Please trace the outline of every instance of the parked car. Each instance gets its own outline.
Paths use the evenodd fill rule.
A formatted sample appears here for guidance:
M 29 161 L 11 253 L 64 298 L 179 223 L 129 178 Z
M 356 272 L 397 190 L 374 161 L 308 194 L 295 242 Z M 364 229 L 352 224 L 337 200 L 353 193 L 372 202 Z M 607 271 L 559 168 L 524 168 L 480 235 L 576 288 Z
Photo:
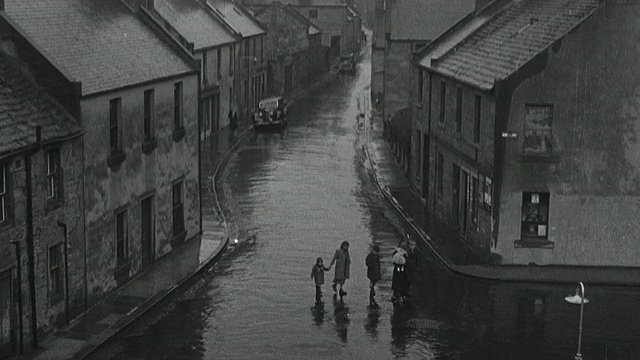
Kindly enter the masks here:
M 286 101 L 280 96 L 275 96 L 273 97 L 265 98 L 259 102 L 258 108 L 253 115 L 253 122 L 254 130 L 265 129 L 276 129 L 281 130 L 285 128 L 287 124 L 288 112 L 286 107 L 287 105 Z

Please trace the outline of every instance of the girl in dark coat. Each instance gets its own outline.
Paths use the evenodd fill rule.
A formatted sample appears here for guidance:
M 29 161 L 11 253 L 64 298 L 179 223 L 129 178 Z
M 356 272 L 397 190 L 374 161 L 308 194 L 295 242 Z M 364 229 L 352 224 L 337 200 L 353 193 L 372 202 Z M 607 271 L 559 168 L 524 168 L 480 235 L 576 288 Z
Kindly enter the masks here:
M 367 267 L 367 276 L 370 281 L 370 306 L 378 306 L 375 300 L 375 284 L 381 279 L 380 258 L 380 248 L 376 245 L 371 246 L 371 251 L 366 258 L 365 262 Z
M 337 249 L 330 263 L 330 267 L 332 267 L 334 263 L 336 264 L 335 269 L 335 274 L 332 287 L 335 293 L 337 290 L 337 285 L 340 285 L 340 289 L 339 293 L 341 297 L 348 294 L 343 290 L 344 282 L 349 278 L 350 266 L 350 258 L 348 250 L 349 249 L 349 245 L 348 241 L 343 241 L 339 249 Z
M 314 281 L 316 289 L 316 296 L 315 294 L 316 301 L 319 301 L 322 296 L 321 285 L 325 284 L 324 283 L 324 272 L 331 270 L 323 265 L 323 260 L 321 257 L 317 257 L 316 264 L 312 267 L 311 277 Z

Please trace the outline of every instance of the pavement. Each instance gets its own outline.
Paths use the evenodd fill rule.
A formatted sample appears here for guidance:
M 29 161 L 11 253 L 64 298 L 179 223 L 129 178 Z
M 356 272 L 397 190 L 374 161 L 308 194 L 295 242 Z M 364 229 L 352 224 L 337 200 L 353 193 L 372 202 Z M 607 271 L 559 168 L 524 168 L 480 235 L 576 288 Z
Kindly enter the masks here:
M 382 193 L 404 221 L 408 232 L 419 237 L 423 243 L 436 257 L 442 265 L 453 274 L 480 279 L 521 282 L 552 283 L 572 283 L 581 282 L 600 285 L 640 286 L 640 270 L 636 268 L 541 265 L 498 265 L 482 258 L 457 236 L 433 219 L 421 197 L 410 184 L 397 161 L 393 151 L 384 137 L 382 118 L 375 109 L 369 107 L 366 112 L 367 135 L 367 146 L 366 150 L 373 176 Z
M 230 248 L 229 239 L 238 238 L 238 226 L 228 221 L 221 206 L 220 189 L 216 189 L 216 176 L 236 148 L 253 129 L 249 121 L 241 121 L 233 133 L 228 127 L 203 139 L 201 151 L 202 157 L 201 190 L 203 219 L 202 224 L 202 234 L 190 239 L 169 253 L 158 259 L 145 271 L 137 275 L 129 282 L 108 295 L 72 321 L 66 326 L 54 332 L 39 343 L 38 349 L 31 349 L 26 342 L 24 346 L 25 354 L 17 357 L 21 359 L 48 360 L 75 359 L 85 359 L 94 350 L 131 324 L 150 309 L 170 301 L 170 295 L 187 288 L 197 276 L 209 271 L 226 250 Z M 297 89 L 285 96 L 291 103 L 334 77 L 337 69 L 333 69 L 305 88 Z

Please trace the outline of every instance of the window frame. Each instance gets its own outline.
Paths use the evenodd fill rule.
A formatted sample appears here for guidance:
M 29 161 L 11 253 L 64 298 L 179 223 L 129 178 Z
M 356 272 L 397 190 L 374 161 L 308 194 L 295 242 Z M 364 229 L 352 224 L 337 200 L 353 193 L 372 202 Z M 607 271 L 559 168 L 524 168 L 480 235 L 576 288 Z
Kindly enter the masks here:
M 222 75 L 222 70 L 221 66 L 222 58 L 222 49 L 218 47 L 216 55 L 217 59 L 216 68 L 216 75 L 218 79 L 221 79 Z
M 122 136 L 121 132 L 122 114 L 122 97 L 118 97 L 109 100 L 109 115 L 110 123 L 109 121 L 110 135 L 110 153 L 113 154 L 122 151 Z
M 440 84 L 440 106 L 439 123 L 440 125 L 444 125 L 446 120 L 446 83 L 443 79 Z
M 539 103 L 526 103 L 523 122 L 523 132 L 522 151 L 523 157 L 530 159 L 533 158 L 551 158 L 553 155 L 553 146 L 552 142 L 553 130 L 554 106 L 553 104 Z M 535 109 L 533 108 L 549 110 L 549 122 L 548 129 L 543 129 L 532 127 L 530 127 L 529 109 Z M 533 148 L 527 148 L 528 136 L 528 132 L 535 133 L 544 133 L 549 135 L 545 137 L 548 141 L 548 150 L 545 152 L 535 152 L 530 150 Z
M 456 132 L 461 134 L 462 130 L 462 117 L 463 95 L 463 89 L 460 85 L 456 89 Z
M 442 153 L 438 152 L 436 157 L 437 161 L 436 166 L 436 177 L 437 175 L 436 182 L 438 196 L 443 194 L 443 189 L 444 161 L 444 157 Z
M 115 248 L 116 262 L 118 266 L 125 264 L 129 262 L 129 238 L 128 209 L 124 208 L 116 211 L 114 219 L 114 228 Z M 122 215 L 122 229 L 120 229 L 120 224 L 119 222 Z M 120 231 L 118 230 L 122 230 L 122 238 L 120 238 Z
M 63 179 L 63 172 L 61 160 L 62 158 L 62 151 L 60 147 L 52 147 L 46 151 L 45 156 L 47 184 L 48 193 L 46 200 L 50 211 L 52 207 L 60 206 L 64 202 Z
M 174 182 L 171 186 L 171 198 L 172 220 L 172 235 L 174 239 L 178 238 L 182 238 L 186 233 L 185 215 L 184 202 L 185 199 L 184 194 L 184 180 L 182 179 Z M 178 198 L 179 202 L 176 202 L 176 198 Z M 176 188 L 179 192 L 177 195 Z M 180 221 L 176 221 L 179 217 Z
M 522 202 L 520 228 L 520 241 L 516 241 L 516 246 L 527 247 L 546 247 L 553 246 L 553 243 L 549 241 L 549 224 L 550 202 L 550 192 L 522 191 Z M 539 220 L 528 218 L 528 217 L 539 216 L 543 218 Z M 541 231 L 540 226 L 544 226 L 544 235 L 540 235 Z M 526 208 L 524 207 L 530 204 L 540 204 Z M 535 226 L 535 233 L 532 233 L 532 226 Z M 524 230 L 528 225 L 530 230 Z M 535 214 L 532 212 L 538 212 Z
M 487 211 L 491 211 L 492 206 L 493 190 L 492 180 L 490 177 L 486 176 L 484 178 L 483 185 L 482 200 L 483 206 Z
M 474 102 L 474 120 L 473 135 L 473 139 L 475 143 L 480 143 L 480 132 L 482 113 L 482 99 L 481 95 L 476 94 Z
M 9 170 L 9 163 L 0 162 L 0 227 L 4 226 L 11 223 L 13 218 L 12 213 L 12 201 L 11 197 L 12 193 L 11 184 L 11 173 Z
M 48 272 L 49 282 L 48 287 L 50 303 L 54 304 L 60 301 L 64 296 L 64 287 L 65 285 L 63 280 L 65 268 L 64 267 L 64 243 L 61 242 L 48 247 Z

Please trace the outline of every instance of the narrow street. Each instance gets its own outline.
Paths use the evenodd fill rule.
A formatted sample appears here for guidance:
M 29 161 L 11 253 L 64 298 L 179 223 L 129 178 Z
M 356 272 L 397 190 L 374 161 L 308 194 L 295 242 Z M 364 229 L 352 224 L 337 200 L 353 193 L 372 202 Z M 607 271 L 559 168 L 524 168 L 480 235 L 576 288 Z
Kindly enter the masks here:
M 381 195 L 369 171 L 364 147 L 366 138 L 356 124 L 359 105 L 368 92 L 370 80 L 370 60 L 366 56 L 359 65 L 356 76 L 340 76 L 320 90 L 296 102 L 290 109 L 289 128 L 283 133 L 264 133 L 251 135 L 231 158 L 222 176 L 227 204 L 233 222 L 245 239 L 256 233 L 257 237 L 242 242 L 236 250 L 223 259 L 216 270 L 200 288 L 176 300 L 175 307 L 154 310 L 92 355 L 91 359 L 427 359 L 571 359 L 575 353 L 578 334 L 579 307 L 565 303 L 564 297 L 573 293 L 576 288 L 565 285 L 502 283 L 454 277 L 445 271 L 432 254 L 420 251 L 420 280 L 415 289 L 411 306 L 394 308 L 391 302 L 391 254 L 402 235 L 400 218 Z M 636 289 L 587 286 L 586 296 L 591 302 L 585 306 L 583 342 L 584 359 L 631 359 L 640 357 L 640 297 Z M 310 271 L 317 257 L 322 256 L 327 266 L 343 239 L 350 241 L 351 277 L 344 288 L 348 293 L 342 301 L 335 299 L 330 286 L 333 270 L 325 275 L 324 302 L 316 307 Z M 364 260 L 372 243 L 382 248 L 383 278 L 378 288 L 379 309 L 368 309 L 368 284 Z

